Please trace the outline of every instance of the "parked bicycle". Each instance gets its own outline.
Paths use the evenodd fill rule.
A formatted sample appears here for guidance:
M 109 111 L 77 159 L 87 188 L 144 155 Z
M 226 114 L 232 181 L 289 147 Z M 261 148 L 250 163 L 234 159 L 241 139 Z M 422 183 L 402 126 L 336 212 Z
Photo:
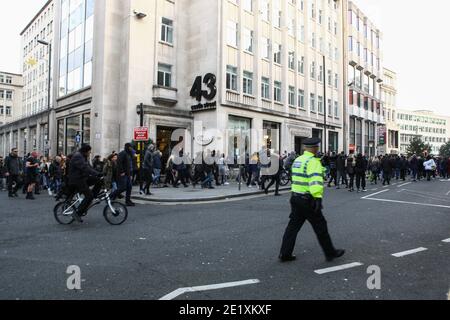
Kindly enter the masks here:
M 103 211 L 103 216 L 108 223 L 112 225 L 121 225 L 127 220 L 128 214 L 127 206 L 119 202 L 112 201 L 110 197 L 110 193 L 105 189 L 95 198 L 84 215 L 85 217 L 90 209 L 104 201 L 106 205 Z M 54 216 L 58 223 L 65 225 L 71 225 L 75 220 L 73 216 L 75 211 L 80 205 L 84 198 L 81 194 L 77 193 L 69 197 L 64 201 L 58 203 L 54 208 Z
M 291 181 L 291 175 L 289 171 L 285 168 L 284 167 L 282 173 L 281 171 L 280 181 L 280 185 L 283 186 L 283 187 L 288 185 Z

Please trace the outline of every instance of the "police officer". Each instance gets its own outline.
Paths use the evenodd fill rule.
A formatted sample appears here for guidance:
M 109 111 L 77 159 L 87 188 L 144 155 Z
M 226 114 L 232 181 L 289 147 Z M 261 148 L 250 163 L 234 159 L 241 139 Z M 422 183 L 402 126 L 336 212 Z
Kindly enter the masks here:
M 327 223 L 322 213 L 322 202 L 324 187 L 324 169 L 320 161 L 316 156 L 319 150 L 320 139 L 316 138 L 313 138 L 304 140 L 305 151 L 303 155 L 296 159 L 292 167 L 292 185 L 291 210 L 290 221 L 285 232 L 279 258 L 281 262 L 295 261 L 296 257 L 292 255 L 298 233 L 306 220 L 310 222 L 325 254 L 327 261 L 331 261 L 345 254 L 345 250 L 336 250 L 333 245 L 330 236 L 328 232 Z

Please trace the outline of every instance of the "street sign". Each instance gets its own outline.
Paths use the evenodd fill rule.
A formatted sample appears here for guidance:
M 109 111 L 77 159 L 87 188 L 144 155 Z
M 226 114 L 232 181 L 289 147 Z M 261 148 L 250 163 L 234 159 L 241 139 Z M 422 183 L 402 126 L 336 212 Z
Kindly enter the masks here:
M 134 141 L 148 141 L 149 139 L 149 128 L 147 127 L 136 127 L 134 130 Z

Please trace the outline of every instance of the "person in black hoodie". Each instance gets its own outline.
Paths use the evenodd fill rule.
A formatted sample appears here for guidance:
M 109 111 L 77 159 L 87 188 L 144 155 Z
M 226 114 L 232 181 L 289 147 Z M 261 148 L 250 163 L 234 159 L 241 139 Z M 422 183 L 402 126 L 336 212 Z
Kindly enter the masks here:
M 334 179 L 335 185 L 336 186 L 338 186 L 337 175 L 337 157 L 335 152 L 333 152 L 329 159 L 330 169 L 330 179 L 328 183 L 328 187 L 331 187 L 331 183 L 333 182 Z
M 21 186 L 21 176 L 23 173 L 23 164 L 22 160 L 18 156 L 18 148 L 13 148 L 9 156 L 5 160 L 4 168 L 5 174 L 4 174 L 7 179 L 8 189 L 8 197 L 18 197 L 17 191 Z
M 337 182 L 337 189 L 340 189 L 341 180 L 342 178 L 343 182 L 346 186 L 347 189 L 348 187 L 348 183 L 346 171 L 346 157 L 344 152 L 340 152 L 342 153 L 337 157 L 336 167 L 337 173 L 336 184 Z
M 355 167 L 356 179 L 357 193 L 361 192 L 361 188 L 362 188 L 362 192 L 366 192 L 366 173 L 368 166 L 368 162 L 364 156 L 361 153 L 357 155 Z
M 118 189 L 111 194 L 111 199 L 115 200 L 116 197 L 125 191 L 126 191 L 126 206 L 136 206 L 131 200 L 132 185 L 133 171 L 133 148 L 131 144 L 127 143 L 123 151 L 119 153 L 118 158 L 117 165 L 119 174 Z
M 354 190 L 354 186 L 355 170 L 356 160 L 354 155 L 352 151 L 347 159 L 346 170 L 350 178 L 349 181 L 349 192 L 353 192 Z
M 391 159 L 387 156 L 389 155 L 385 155 L 382 161 L 381 165 L 383 172 L 383 186 L 387 184 L 390 185 L 391 175 L 392 177 L 392 172 L 393 168 Z
M 406 175 L 408 168 L 408 162 L 405 157 L 404 155 L 401 156 L 400 169 L 400 178 L 401 180 L 406 181 Z

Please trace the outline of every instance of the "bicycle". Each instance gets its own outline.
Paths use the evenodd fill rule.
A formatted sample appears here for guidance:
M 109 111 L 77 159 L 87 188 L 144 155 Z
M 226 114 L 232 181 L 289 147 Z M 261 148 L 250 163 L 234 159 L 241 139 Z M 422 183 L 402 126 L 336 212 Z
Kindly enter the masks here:
M 124 204 L 117 202 L 111 200 L 109 190 L 104 189 L 93 201 L 86 212 L 82 216 L 86 216 L 89 210 L 103 201 L 105 201 L 106 205 L 103 211 L 104 218 L 110 225 L 121 225 L 127 220 L 128 214 L 128 209 Z M 66 225 L 72 224 L 75 220 L 73 216 L 76 210 L 84 199 L 83 195 L 78 193 L 68 197 L 65 201 L 63 201 L 58 203 L 54 208 L 54 217 L 59 224 Z
M 283 187 L 288 185 L 291 181 L 291 175 L 288 169 L 283 168 L 283 171 L 281 172 L 280 179 L 280 185 L 283 186 Z

